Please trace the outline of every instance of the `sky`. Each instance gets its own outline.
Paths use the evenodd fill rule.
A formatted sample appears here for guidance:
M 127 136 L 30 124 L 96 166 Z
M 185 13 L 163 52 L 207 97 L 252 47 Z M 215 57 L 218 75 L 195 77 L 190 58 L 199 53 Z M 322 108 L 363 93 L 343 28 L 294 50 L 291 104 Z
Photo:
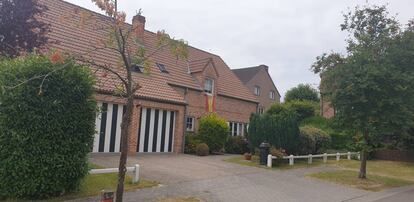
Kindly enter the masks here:
M 347 34 L 341 31 L 339 26 L 343 21 L 343 13 L 359 5 L 365 5 L 367 0 L 237 0 L 118 0 L 119 8 L 127 14 L 127 21 L 131 22 L 132 18 L 141 8 L 146 19 L 146 29 L 155 32 L 159 30 L 164 30 L 176 39 L 184 39 L 192 46 L 221 56 L 231 69 L 255 66 L 262 64 L 269 66 L 269 72 L 282 97 L 287 90 L 301 83 L 307 83 L 317 88 L 319 83 L 319 76 L 312 73 L 309 69 L 317 56 L 330 51 L 345 53 L 345 41 Z M 388 4 L 390 14 L 395 15 L 401 24 L 407 24 L 408 20 L 414 18 L 414 0 L 369 0 L 369 4 L 381 5 Z M 65 0 L 67 1 L 95 11 L 100 11 L 90 0 Z

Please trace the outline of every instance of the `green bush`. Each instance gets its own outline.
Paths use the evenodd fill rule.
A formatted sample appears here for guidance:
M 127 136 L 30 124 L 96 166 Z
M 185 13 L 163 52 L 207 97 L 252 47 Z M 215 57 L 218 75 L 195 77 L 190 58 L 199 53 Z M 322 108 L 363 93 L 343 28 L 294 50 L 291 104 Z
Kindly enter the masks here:
M 88 172 L 87 154 L 91 151 L 95 129 L 95 121 L 96 103 L 93 98 L 94 91 L 93 87 L 94 83 L 89 68 L 77 65 L 72 61 L 67 61 L 63 64 L 55 64 L 45 57 L 36 55 L 32 55 L 25 57 L 12 60 L 4 60 L 0 62 L 0 188 L 0 198 L 43 198 L 60 195 L 67 192 L 77 191 L 81 181 Z M 47 77 L 39 77 L 46 74 L 50 75 Z
M 319 94 L 317 90 L 308 84 L 299 84 L 298 86 L 291 89 L 286 92 L 285 97 L 285 101 L 287 102 L 295 100 L 306 101 L 304 100 L 310 101 L 319 102 Z
M 343 150 L 355 150 L 351 146 L 353 142 L 352 136 L 350 134 L 353 132 L 349 131 L 341 130 L 341 128 L 335 124 L 334 120 L 324 118 L 324 117 L 319 116 L 315 116 L 306 119 L 302 121 L 301 126 L 312 126 L 320 129 L 326 132 L 331 138 L 331 142 L 330 149 Z
M 315 116 L 315 113 L 316 107 L 318 104 L 314 102 L 308 101 L 304 101 L 294 100 L 286 103 L 283 105 L 286 105 L 286 107 L 291 109 L 297 113 L 299 122 L 307 118 Z
M 205 156 L 209 155 L 209 148 L 207 144 L 203 143 L 199 144 L 196 147 L 196 154 L 199 156 Z
M 300 127 L 300 135 L 299 137 L 300 141 L 299 146 L 299 153 L 302 154 L 319 154 L 324 152 L 329 148 L 331 139 L 329 135 L 324 131 L 320 129 L 310 126 L 302 126 L 304 127 Z
M 265 114 L 261 115 L 255 114 L 251 116 L 249 128 L 249 134 L 248 139 L 250 144 L 252 148 L 257 148 L 263 141 L 267 141 L 272 145 L 278 148 L 283 148 L 289 153 L 295 153 L 297 149 L 298 141 L 299 130 L 296 112 L 280 104 L 276 104 L 271 107 Z
M 223 149 L 229 133 L 229 128 L 225 120 L 219 117 L 215 114 L 211 114 L 201 118 L 198 132 L 201 141 L 207 144 L 211 152 L 218 152 L 222 150 Z
M 241 136 L 235 136 L 233 137 L 229 137 L 225 145 L 225 150 L 227 153 L 236 154 L 243 154 L 249 152 L 248 144 L 245 138 Z
M 202 143 L 198 135 L 189 133 L 185 135 L 185 145 L 184 152 L 188 154 L 195 154 L 196 152 L 196 146 L 201 143 Z

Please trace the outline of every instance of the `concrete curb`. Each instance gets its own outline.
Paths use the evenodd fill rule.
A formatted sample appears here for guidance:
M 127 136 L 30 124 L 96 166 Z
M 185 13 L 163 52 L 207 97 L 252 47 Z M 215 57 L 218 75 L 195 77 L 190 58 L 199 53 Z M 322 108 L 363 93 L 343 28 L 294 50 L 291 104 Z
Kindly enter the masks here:
M 360 197 L 355 198 L 343 201 L 341 202 L 372 202 L 386 198 L 399 194 L 405 192 L 412 190 L 414 190 L 414 185 L 409 185 L 411 186 L 407 186 L 390 189 L 375 193 L 371 193 L 369 194 L 363 195 Z

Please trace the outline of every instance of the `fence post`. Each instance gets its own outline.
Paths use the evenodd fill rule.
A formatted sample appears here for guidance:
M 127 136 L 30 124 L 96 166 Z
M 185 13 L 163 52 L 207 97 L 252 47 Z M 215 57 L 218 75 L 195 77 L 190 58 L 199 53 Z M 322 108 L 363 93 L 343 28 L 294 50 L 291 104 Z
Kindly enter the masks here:
M 347 155 L 347 159 L 350 160 L 351 160 L 351 152 L 348 152 Z
M 294 159 L 293 155 L 290 155 L 289 158 L 289 165 L 294 165 Z
M 359 151 L 358 154 L 358 160 L 360 160 L 361 156 Z
M 139 181 L 139 172 L 140 168 L 139 164 L 135 164 L 134 169 L 135 167 L 133 174 L 134 174 L 133 179 L 133 183 L 138 183 Z
M 340 153 L 336 153 L 336 160 L 339 161 L 340 159 Z
M 267 167 L 272 168 L 272 156 L 273 155 L 269 154 L 267 160 Z
M 308 164 L 312 164 L 312 154 L 309 154 L 308 160 Z
M 327 163 L 327 153 L 324 153 L 323 156 L 323 162 L 326 163 Z

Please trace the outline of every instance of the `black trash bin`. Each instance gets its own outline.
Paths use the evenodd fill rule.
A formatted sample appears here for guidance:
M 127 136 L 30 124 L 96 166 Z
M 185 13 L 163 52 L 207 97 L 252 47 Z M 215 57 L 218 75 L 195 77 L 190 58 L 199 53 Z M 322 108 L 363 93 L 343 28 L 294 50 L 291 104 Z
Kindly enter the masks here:
M 262 142 L 264 143 L 261 143 L 259 147 L 260 151 L 260 164 L 262 165 L 266 165 L 267 163 L 267 156 L 269 155 L 270 145 L 270 144 L 266 142 Z

